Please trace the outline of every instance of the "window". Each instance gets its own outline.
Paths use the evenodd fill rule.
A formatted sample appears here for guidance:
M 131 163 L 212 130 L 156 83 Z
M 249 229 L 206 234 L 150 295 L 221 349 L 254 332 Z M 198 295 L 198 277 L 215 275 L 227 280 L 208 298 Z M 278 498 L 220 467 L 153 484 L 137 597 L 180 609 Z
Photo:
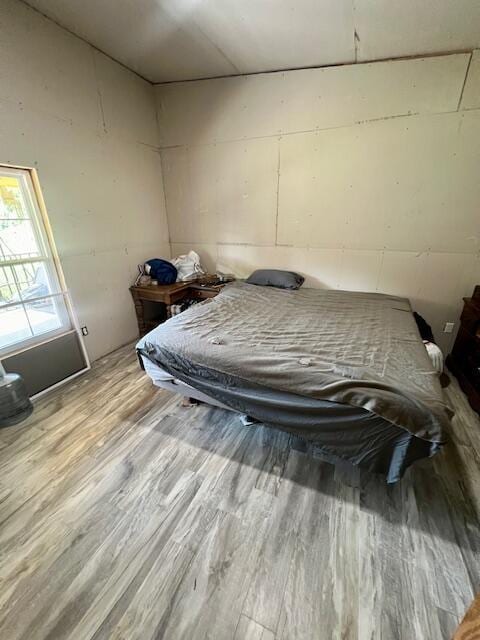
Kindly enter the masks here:
M 72 329 L 65 293 L 60 284 L 62 279 L 56 267 L 53 248 L 49 242 L 49 238 L 31 172 L 27 170 L 0 166 L 0 356 Z

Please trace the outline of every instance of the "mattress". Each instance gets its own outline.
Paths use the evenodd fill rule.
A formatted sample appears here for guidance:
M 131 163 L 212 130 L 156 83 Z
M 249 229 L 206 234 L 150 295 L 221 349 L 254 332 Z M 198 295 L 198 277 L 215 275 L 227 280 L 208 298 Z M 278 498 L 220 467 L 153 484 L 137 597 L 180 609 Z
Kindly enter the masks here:
M 142 366 L 144 370 L 151 379 L 155 386 L 183 396 L 187 398 L 193 398 L 202 402 L 225 409 L 230 410 L 231 408 L 225 405 L 214 398 L 205 394 L 184 382 L 174 377 L 157 365 L 152 362 L 147 358 L 140 356 L 142 361 Z
M 408 300 L 380 294 L 308 289 L 289 291 L 237 282 L 228 286 L 215 298 L 195 306 L 161 325 L 141 339 L 137 346 L 140 354 L 174 377 L 229 407 L 249 414 L 263 422 L 314 440 L 334 457 L 339 457 L 386 475 L 389 482 L 395 482 L 413 460 L 432 455 L 445 443 L 451 412 L 445 403 L 439 381 L 421 340 Z

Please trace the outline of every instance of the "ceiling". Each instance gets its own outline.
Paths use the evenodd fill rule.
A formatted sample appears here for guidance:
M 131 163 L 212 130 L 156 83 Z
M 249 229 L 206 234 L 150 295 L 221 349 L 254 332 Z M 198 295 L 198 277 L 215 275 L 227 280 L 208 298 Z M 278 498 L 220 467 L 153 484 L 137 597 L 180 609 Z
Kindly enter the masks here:
M 466 50 L 480 47 L 480 1 L 474 0 L 147 0 L 25 0 L 30 5 L 150 81 L 155 83 L 354 62 Z

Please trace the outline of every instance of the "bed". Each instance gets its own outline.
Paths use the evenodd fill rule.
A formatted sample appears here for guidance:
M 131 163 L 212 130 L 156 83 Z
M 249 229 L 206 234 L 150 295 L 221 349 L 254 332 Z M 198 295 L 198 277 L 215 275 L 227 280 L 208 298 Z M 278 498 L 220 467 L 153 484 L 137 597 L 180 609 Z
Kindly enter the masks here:
M 407 299 L 382 294 L 312 289 L 286 290 L 236 282 L 225 287 L 217 297 L 194 306 L 164 323 L 143 337 L 136 346 L 147 373 L 157 385 L 248 415 L 265 424 L 285 430 L 315 442 L 332 462 L 342 459 L 385 476 L 389 484 L 398 481 L 408 467 L 416 460 L 434 455 L 445 443 L 452 413 L 445 403 L 439 381 L 423 344 Z

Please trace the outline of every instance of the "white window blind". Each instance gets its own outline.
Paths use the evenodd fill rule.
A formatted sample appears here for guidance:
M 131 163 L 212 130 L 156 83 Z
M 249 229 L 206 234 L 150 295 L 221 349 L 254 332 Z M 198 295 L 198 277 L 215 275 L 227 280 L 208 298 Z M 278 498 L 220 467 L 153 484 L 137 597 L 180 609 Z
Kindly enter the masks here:
M 66 301 L 67 292 L 62 289 L 47 231 L 30 172 L 26 170 L 0 166 L 0 357 L 13 351 L 34 344 L 71 329 L 72 325 Z

